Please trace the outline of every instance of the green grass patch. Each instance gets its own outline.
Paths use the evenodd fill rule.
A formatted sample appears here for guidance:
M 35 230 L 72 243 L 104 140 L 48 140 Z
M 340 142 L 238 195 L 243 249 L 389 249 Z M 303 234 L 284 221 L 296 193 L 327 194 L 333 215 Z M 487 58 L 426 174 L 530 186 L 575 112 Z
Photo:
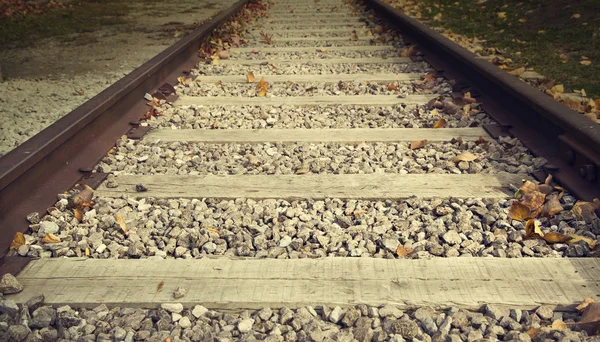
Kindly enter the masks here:
M 51 9 L 42 14 L 18 15 L 8 19 L 0 20 L 0 45 L 15 47 L 27 46 L 39 39 L 66 35 L 70 34 L 92 32 L 103 26 L 112 25 L 118 25 L 127 23 L 125 15 L 131 10 L 126 1 L 106 1 L 74 0 L 70 8 Z
M 495 47 L 504 50 L 517 66 L 528 66 L 547 77 L 565 85 L 569 89 L 585 89 L 589 96 L 600 99 L 600 1 L 596 0 L 532 0 L 519 2 L 507 0 L 420 0 L 423 17 L 430 20 L 439 13 L 443 14 L 440 21 L 430 21 L 430 25 L 445 27 L 465 36 L 486 39 L 486 47 Z M 593 64 L 587 66 L 581 65 L 582 56 L 589 58 Z

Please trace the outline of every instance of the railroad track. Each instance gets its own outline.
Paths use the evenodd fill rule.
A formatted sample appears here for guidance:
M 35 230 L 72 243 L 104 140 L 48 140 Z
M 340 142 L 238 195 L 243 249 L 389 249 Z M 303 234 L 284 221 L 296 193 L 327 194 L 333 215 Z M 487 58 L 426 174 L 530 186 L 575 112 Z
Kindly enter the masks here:
M 12 235 L 26 215 L 29 222 L 25 235 L 16 235 L 2 266 L 2 273 L 15 273 L 23 288 L 1 300 L 0 340 L 155 341 L 224 341 L 235 340 L 374 341 L 579 340 L 595 332 L 596 324 L 582 324 L 575 308 L 583 299 L 600 295 L 600 266 L 594 248 L 598 226 L 594 203 L 584 202 L 597 193 L 589 167 L 584 179 L 571 177 L 571 168 L 557 168 L 556 154 L 537 151 L 547 132 L 530 132 L 535 139 L 522 138 L 528 126 L 497 122 L 498 101 L 433 63 L 445 56 L 428 54 L 427 43 L 415 50 L 414 37 L 403 36 L 382 18 L 398 14 L 376 0 L 363 4 L 331 0 L 297 2 L 281 0 L 267 6 L 240 2 L 157 59 L 153 71 L 137 71 L 118 85 L 121 98 L 106 94 L 64 120 L 62 129 L 54 128 L 3 158 L 3 239 Z M 60 195 L 44 217 L 31 213 L 62 190 L 50 192 L 68 182 L 80 172 L 85 173 L 79 187 Z M 197 41 L 216 28 L 202 47 L 206 58 L 196 62 Z M 145 119 L 122 136 L 128 122 L 146 112 Z M 575 141 L 570 125 L 560 139 L 566 144 Z M 33 163 L 29 152 L 48 154 Z M 538 111 L 546 105 L 530 96 Z M 240 32 L 239 21 L 254 19 Z M 159 84 L 179 78 L 176 87 Z M 26 171 L 26 163 L 37 166 L 38 171 Z M 581 139 L 593 134 L 582 128 Z M 40 144 L 44 135 L 54 140 Z M 557 178 L 570 192 L 554 183 Z M 181 75 L 182 65 L 192 69 Z

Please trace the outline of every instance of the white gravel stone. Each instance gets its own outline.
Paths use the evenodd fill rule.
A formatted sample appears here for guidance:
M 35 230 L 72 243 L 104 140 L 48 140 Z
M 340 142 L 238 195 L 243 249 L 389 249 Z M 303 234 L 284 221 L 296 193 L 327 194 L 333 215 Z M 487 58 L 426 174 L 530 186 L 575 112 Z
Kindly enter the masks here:
M 165 310 L 172 313 L 181 313 L 183 310 L 183 305 L 180 303 L 165 303 L 160 306 Z

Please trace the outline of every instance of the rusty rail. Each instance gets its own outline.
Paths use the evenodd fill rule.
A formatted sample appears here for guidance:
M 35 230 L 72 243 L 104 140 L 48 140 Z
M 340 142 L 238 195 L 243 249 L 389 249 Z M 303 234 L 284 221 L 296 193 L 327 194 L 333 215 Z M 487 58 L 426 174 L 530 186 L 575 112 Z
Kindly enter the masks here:
M 465 91 L 469 89 L 475 94 L 479 94 L 478 102 L 482 103 L 483 108 L 499 125 L 502 134 L 515 136 L 536 155 L 544 157 L 548 160 L 544 172 L 535 177 L 542 179 L 549 173 L 560 183 L 579 199 L 590 200 L 600 196 L 600 130 L 599 126 L 575 111 L 557 102 L 514 76 L 472 53 L 416 20 L 381 0 L 366 0 L 366 4 L 374 9 L 400 30 L 412 43 L 417 44 L 425 59 L 447 78 L 457 80 L 455 91 Z
M 101 181 L 103 175 L 91 172 L 92 168 L 114 144 L 116 140 L 137 126 L 141 115 L 146 112 L 144 95 L 159 90 L 166 92 L 172 87 L 160 87 L 166 83 L 174 84 L 183 71 L 191 69 L 199 61 L 198 52 L 201 40 L 241 9 L 249 0 L 240 0 L 229 8 L 222 11 L 192 32 L 117 82 L 30 139 L 0 159 L 0 246 L 1 266 L 13 235 L 18 231 L 24 232 L 29 228 L 25 216 L 32 212 L 43 212 L 57 200 L 57 194 L 69 189 L 79 182 L 92 184 Z

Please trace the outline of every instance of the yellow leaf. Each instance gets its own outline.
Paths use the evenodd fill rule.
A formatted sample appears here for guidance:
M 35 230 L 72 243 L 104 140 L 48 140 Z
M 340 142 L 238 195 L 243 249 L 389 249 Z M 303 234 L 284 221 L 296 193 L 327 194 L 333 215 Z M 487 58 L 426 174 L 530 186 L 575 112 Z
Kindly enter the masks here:
M 553 92 L 560 93 L 564 93 L 564 86 L 562 84 L 559 84 L 554 86 L 551 88 L 552 93 Z
M 447 124 L 447 121 L 445 119 L 441 118 L 434 124 L 433 128 L 437 129 L 438 128 L 445 128 Z
M 525 220 L 529 218 L 530 210 L 528 207 L 520 203 L 521 202 L 514 201 L 509 209 L 509 211 L 508 216 L 512 218 L 513 219 L 521 221 Z
M 539 333 L 541 329 L 539 328 L 531 328 L 526 331 L 530 338 L 534 338 Z
M 254 83 L 255 81 L 255 77 L 253 73 L 254 72 L 248 72 L 247 75 L 247 82 L 250 83 Z
M 584 241 L 589 245 L 590 249 L 594 249 L 597 243 L 597 240 L 593 240 L 590 238 L 583 236 L 575 234 L 568 234 L 568 236 L 572 239 L 566 242 L 569 244 L 575 243 L 580 241 Z
M 212 61 L 212 65 L 219 65 L 219 58 L 217 57 L 215 58 L 213 58 Z
M 453 162 L 457 163 L 463 161 L 464 161 L 468 162 L 473 161 L 479 158 L 478 156 L 473 154 L 473 153 L 466 151 L 465 151 L 460 154 L 452 159 Z
M 506 19 L 506 12 L 498 12 L 497 14 L 498 18 L 502 19 Z
M 554 330 L 562 330 L 564 331 L 569 330 L 569 329 L 565 323 L 561 320 L 557 320 L 553 322 L 551 328 Z
M 576 13 L 577 14 L 574 14 L 570 17 L 574 19 L 578 19 L 582 16 L 580 14 Z
M 545 34 L 545 30 L 538 30 L 538 34 Z
M 399 245 L 397 248 L 396 252 L 397 256 L 401 257 L 405 257 L 411 254 L 414 250 L 410 248 L 407 248 L 402 245 Z
M 524 23 L 527 22 L 527 19 L 525 18 L 521 18 L 518 20 L 520 23 Z
M 571 237 L 567 235 L 555 232 L 550 232 L 543 235 L 543 238 L 546 242 L 551 243 L 563 243 L 568 241 L 572 238 Z
M 85 256 L 88 257 L 90 256 L 90 249 L 86 247 L 85 252 Z
M 309 168 L 307 167 L 303 167 L 299 169 L 295 172 L 296 175 L 300 175 L 305 174 L 309 172 Z
M 117 215 L 116 220 L 120 227 L 122 231 L 125 236 L 129 236 L 128 235 L 126 224 L 122 216 L 121 215 Z
M 526 237 L 533 238 L 541 238 L 545 237 L 543 232 L 539 226 L 536 220 L 532 219 L 529 219 L 526 223 L 525 230 L 526 228 Z
M 264 89 L 260 89 L 257 94 L 260 97 L 265 97 L 267 93 L 268 92 Z
M 581 60 L 579 63 L 582 65 L 587 66 L 591 65 L 592 63 L 592 61 L 590 60 Z
M 412 141 L 410 145 L 410 149 L 412 150 L 416 149 L 421 148 L 427 144 L 428 142 L 428 140 L 414 140 L 416 141 Z
M 219 233 L 219 230 L 214 228 L 208 227 L 207 230 L 215 233 Z
M 57 243 L 61 242 L 60 238 L 53 234 L 50 233 L 45 235 L 41 242 L 46 244 L 53 243 Z
M 177 79 L 180 84 L 184 86 L 189 86 L 191 83 L 191 78 L 188 78 L 184 76 L 181 76 L 177 78 Z
M 584 300 L 584 301 L 577 306 L 576 309 L 581 312 L 582 311 L 590 304 L 595 302 L 594 298 L 593 297 L 589 297 L 585 299 Z
M 258 96 L 262 97 L 266 96 L 268 89 L 268 85 L 266 81 L 264 79 L 264 77 L 263 77 L 256 86 L 258 90 Z
M 24 233 L 18 232 L 14 235 L 14 237 L 10 245 L 10 249 L 17 249 L 26 243 L 25 238 L 23 234 Z
M 80 222 L 83 220 L 84 214 L 82 209 L 80 208 L 75 208 L 73 213 L 75 218 Z
M 525 72 L 526 71 L 525 67 L 519 67 L 521 68 L 514 69 L 514 70 L 509 73 L 513 75 L 519 76 Z

